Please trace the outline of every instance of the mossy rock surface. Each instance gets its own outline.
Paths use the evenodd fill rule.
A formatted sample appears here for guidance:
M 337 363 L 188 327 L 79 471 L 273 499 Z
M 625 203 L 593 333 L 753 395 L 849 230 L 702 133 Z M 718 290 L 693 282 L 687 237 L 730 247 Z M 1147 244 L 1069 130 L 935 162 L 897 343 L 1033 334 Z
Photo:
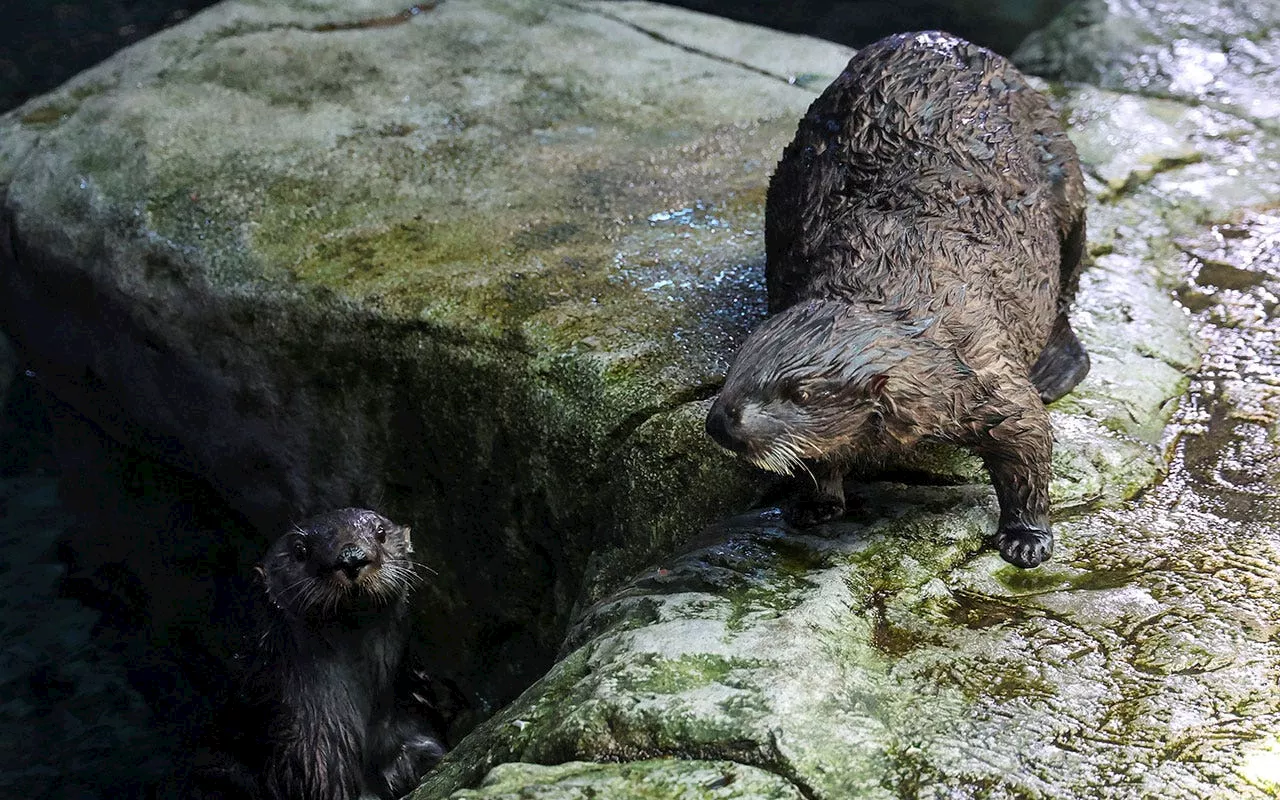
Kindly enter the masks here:
M 803 795 L 785 780 L 758 769 L 731 762 L 693 762 L 673 760 L 648 761 L 604 764 L 585 762 L 574 762 L 553 766 L 510 763 L 494 769 L 478 789 L 460 791 L 455 797 L 471 800 L 640 800 L 803 800 Z
M 1044 569 L 1021 573 L 982 548 L 995 523 L 994 497 L 976 461 L 953 451 L 928 451 L 911 465 L 939 485 L 851 484 L 859 503 L 846 520 L 803 534 L 785 529 L 773 509 L 732 516 L 758 501 L 766 481 L 707 441 L 701 419 L 736 345 L 763 315 L 763 193 L 770 171 L 804 109 L 850 56 L 840 47 L 644 3 L 487 1 L 423 4 L 301 1 L 222 3 L 0 118 L 0 316 L 23 358 L 52 392 L 108 436 L 198 478 L 265 537 L 307 513 L 347 504 L 374 505 L 414 527 L 419 559 L 438 571 L 419 594 L 417 629 L 438 673 L 461 682 L 482 713 L 518 694 L 560 654 L 551 671 L 459 745 L 416 797 L 639 797 L 661 788 L 713 797 L 877 798 L 942 796 L 955 787 L 982 797 L 1132 796 L 1196 797 L 1265 791 L 1274 737 L 1276 539 L 1264 530 L 1235 538 L 1179 496 L 1149 491 L 1181 450 L 1166 428 L 1205 348 L 1171 291 L 1208 309 L 1218 296 L 1185 286 L 1192 252 L 1213 252 L 1205 277 L 1259 288 L 1244 252 L 1210 247 L 1215 228 L 1253 209 L 1247 241 L 1264 241 L 1280 195 L 1275 127 L 1219 98 L 1153 97 L 1119 83 L 1047 87 L 1060 99 L 1090 176 L 1090 258 L 1073 319 L 1094 361 L 1089 379 L 1054 408 L 1057 556 Z M 147 539 L 148 566 L 181 569 L 192 545 Z M 127 562 L 138 541 L 118 532 L 88 548 L 102 563 Z
M 422 596 L 421 626 L 439 670 L 473 687 L 480 705 L 510 697 L 549 664 L 591 564 L 601 591 L 720 514 L 752 502 L 761 481 L 702 437 L 693 403 L 711 394 L 734 346 L 762 314 L 762 200 L 770 168 L 813 95 L 795 76 L 831 80 L 850 55 L 848 49 L 642 3 L 451 2 L 417 5 L 363 2 L 227 2 L 121 53 L 58 90 L 0 117 L 0 303 L 8 332 L 50 391 L 116 440 L 205 481 L 266 538 L 306 514 L 342 505 L 374 505 L 415 528 L 419 559 L 438 573 Z M 100 562 L 128 561 L 134 540 L 113 549 L 89 542 Z M 171 535 L 150 540 L 162 563 Z
M 807 798 L 1030 797 L 1270 797 L 1278 789 L 1275 733 L 1280 656 L 1274 633 L 1280 615 L 1277 522 L 1276 418 L 1273 358 L 1246 350 L 1274 340 L 1266 303 L 1280 281 L 1277 136 L 1241 109 L 1096 86 L 1054 86 L 1089 174 L 1091 259 L 1073 319 L 1094 360 L 1090 378 L 1052 410 L 1057 441 L 1053 490 L 1059 546 L 1053 562 L 1022 572 L 979 550 L 991 527 L 992 501 L 985 487 L 869 484 L 853 490 L 859 501 L 845 521 L 805 533 L 788 529 L 773 510 L 711 525 L 684 553 L 661 563 L 582 614 L 565 643 L 563 659 L 547 676 L 460 746 L 415 797 L 461 797 L 496 764 L 654 758 L 729 759 L 783 776 Z M 924 463 L 937 475 L 981 480 L 975 463 L 934 452 Z M 1167 427 L 1190 383 L 1175 426 Z M 1212 368 L 1197 369 L 1206 348 Z

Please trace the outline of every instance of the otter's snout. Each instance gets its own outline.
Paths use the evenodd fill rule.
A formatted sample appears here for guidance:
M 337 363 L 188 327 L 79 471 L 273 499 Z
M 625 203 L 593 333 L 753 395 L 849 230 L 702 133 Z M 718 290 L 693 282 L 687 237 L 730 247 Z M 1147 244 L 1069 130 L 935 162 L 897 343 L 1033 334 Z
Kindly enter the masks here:
M 742 408 L 736 404 L 725 402 L 721 399 L 717 399 L 710 410 L 706 422 L 706 430 L 709 436 L 724 448 L 739 453 L 745 452 L 747 447 L 742 426 Z
M 352 582 L 356 580 L 362 568 L 372 563 L 372 558 L 361 545 L 352 543 L 346 545 L 341 549 L 335 562 L 335 570 L 343 572 Z

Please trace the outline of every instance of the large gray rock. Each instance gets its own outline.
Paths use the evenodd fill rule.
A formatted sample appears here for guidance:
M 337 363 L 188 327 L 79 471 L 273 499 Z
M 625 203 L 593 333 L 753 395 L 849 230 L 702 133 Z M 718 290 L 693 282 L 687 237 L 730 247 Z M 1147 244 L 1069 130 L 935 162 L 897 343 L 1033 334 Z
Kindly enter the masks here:
M 1280 219 L 1265 211 L 1280 201 L 1280 140 L 1273 130 L 1229 108 L 1081 86 L 1059 91 L 1090 178 L 1090 266 L 1074 316 L 1094 359 L 1090 379 L 1052 411 L 1059 441 L 1054 485 L 1060 546 L 1053 562 L 1035 571 L 1018 571 L 989 554 L 972 556 L 990 527 L 990 498 L 984 488 L 867 485 L 857 513 L 812 535 L 786 530 L 772 511 L 711 526 L 688 551 L 649 570 L 581 615 L 566 642 L 563 659 L 547 676 L 463 743 L 414 797 L 472 797 L 458 787 L 488 784 L 515 769 L 574 760 L 729 759 L 775 773 L 809 798 L 988 797 L 1269 797 L 1279 791 L 1280 647 L 1273 633 L 1280 614 L 1280 536 L 1277 363 L 1269 345 L 1280 331 L 1272 316 L 1280 279 Z M 1174 428 L 1164 430 L 1202 347 L 1211 351 Z M 1164 462 L 1156 453 L 1175 459 L 1169 479 L 1135 503 L 1120 501 L 1151 482 Z M 1171 286 L 1197 314 L 1198 336 L 1189 334 L 1187 312 L 1169 301 Z M 641 780 L 601 797 L 643 796 Z
M 814 535 L 794 536 L 768 510 L 705 526 L 757 499 L 763 482 L 704 438 L 701 417 L 735 345 L 762 315 L 762 199 L 768 173 L 805 107 L 849 56 L 845 49 L 640 3 L 450 2 L 404 14 L 391 2 L 228 2 L 130 50 L 0 120 L 0 314 L 48 387 L 96 430 L 206 483 L 228 510 L 269 533 L 304 513 L 344 503 L 369 503 L 414 526 L 421 559 L 439 572 L 420 594 L 419 642 L 430 642 L 433 667 L 485 702 L 510 698 L 563 649 L 553 670 L 458 747 L 418 796 L 640 797 L 657 787 L 685 797 L 733 797 L 735 782 L 776 797 L 936 796 L 955 786 L 990 787 L 991 796 L 1092 796 L 1123 780 L 1202 796 L 1215 783 L 1242 794 L 1263 779 L 1275 699 L 1274 593 L 1241 588 L 1275 586 L 1268 533 L 1178 541 L 1179 519 L 1213 531 L 1204 518 L 1161 516 L 1175 500 L 1154 493 L 1137 509 L 1122 504 L 1162 475 L 1171 446 L 1164 430 L 1203 348 L 1170 294 L 1193 247 L 1238 209 L 1277 204 L 1275 135 L 1229 110 L 1089 88 L 1061 91 L 1090 174 L 1092 266 L 1083 281 L 1075 320 L 1095 364 L 1089 380 L 1053 410 L 1059 553 L 1049 568 L 1019 573 L 980 549 L 995 520 L 992 493 L 974 459 L 939 450 L 917 464 L 946 486 L 866 485 L 862 510 Z M 205 540 L 124 531 L 80 543 L 93 559 L 124 563 L 175 627 L 197 619 L 167 587 L 203 579 Z
M 629 573 L 718 515 L 751 501 L 759 481 L 703 438 L 694 400 L 710 395 L 733 345 L 761 314 L 761 199 L 769 168 L 813 94 L 797 83 L 829 81 L 847 59 L 848 50 L 694 15 L 666 18 L 667 10 L 642 3 L 453 2 L 402 14 L 402 2 L 298 3 L 228 2 L 121 53 L 58 90 L 0 118 L 0 314 L 49 389 L 113 439 L 205 481 L 266 536 L 306 513 L 344 504 L 373 504 L 415 527 L 420 559 L 437 571 L 423 599 L 422 635 L 433 642 L 437 669 L 476 689 L 481 699 L 511 697 L 551 661 L 590 562 L 600 587 Z M 80 544 L 100 563 L 127 562 L 164 611 L 176 602 L 157 575 L 207 545 L 188 536 L 132 532 Z

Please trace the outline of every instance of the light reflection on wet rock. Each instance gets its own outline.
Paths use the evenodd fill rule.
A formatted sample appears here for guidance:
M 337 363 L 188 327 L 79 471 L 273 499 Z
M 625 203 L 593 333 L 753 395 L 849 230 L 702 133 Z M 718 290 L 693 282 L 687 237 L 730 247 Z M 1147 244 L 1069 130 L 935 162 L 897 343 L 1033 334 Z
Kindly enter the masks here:
M 1191 3 L 1178 0 L 1084 0 L 1073 4 L 1054 23 L 1028 36 L 1014 54 L 1014 62 L 1031 73 L 1056 79 L 1094 83 L 1103 87 L 1216 104 L 1256 120 L 1274 122 L 1280 115 L 1280 71 L 1276 71 L 1276 55 L 1280 50 L 1280 5 L 1271 0 L 1207 0 Z
M 1280 293 L 1280 215 L 1253 213 L 1237 224 L 1219 225 L 1201 237 L 1179 243 L 1189 260 L 1182 294 L 1196 298 L 1197 320 L 1210 346 L 1202 368 L 1193 383 L 1183 412 L 1188 469 L 1202 484 L 1200 491 L 1249 518 L 1261 510 L 1267 518 L 1276 518 L 1280 483 L 1280 454 L 1276 453 L 1277 425 L 1280 417 L 1280 319 L 1275 314 Z
M 1070 457 L 1055 465 L 1064 504 L 1056 559 L 1033 571 L 1019 571 L 978 550 L 989 526 L 990 503 L 981 487 L 864 486 L 849 518 L 809 536 L 783 529 L 774 513 L 741 516 L 712 529 L 686 553 L 644 573 L 584 616 L 567 641 L 562 662 L 523 698 L 465 744 L 420 796 L 476 781 L 494 761 L 549 762 L 570 756 L 625 760 L 658 755 L 731 757 L 788 778 L 814 799 L 936 797 L 948 786 L 988 797 L 1265 798 L 1280 790 L 1280 550 L 1276 427 L 1280 361 L 1275 348 L 1279 216 L 1254 213 L 1231 225 L 1197 226 L 1185 210 L 1161 217 L 1149 208 L 1171 208 L 1180 196 L 1139 183 L 1096 214 L 1100 256 L 1082 288 L 1086 332 L 1100 368 L 1082 397 L 1055 410 L 1055 426 L 1068 454 L 1094 419 L 1129 435 L 1150 436 L 1150 411 L 1128 420 L 1114 402 L 1122 380 L 1135 372 L 1125 336 L 1143 338 L 1152 358 L 1194 373 L 1190 391 L 1162 442 L 1172 456 L 1167 477 L 1130 505 L 1090 494 L 1092 484 L 1072 478 Z M 1145 273 L 1156 268 L 1166 286 L 1180 278 L 1205 356 L 1195 360 L 1186 345 L 1164 346 Z

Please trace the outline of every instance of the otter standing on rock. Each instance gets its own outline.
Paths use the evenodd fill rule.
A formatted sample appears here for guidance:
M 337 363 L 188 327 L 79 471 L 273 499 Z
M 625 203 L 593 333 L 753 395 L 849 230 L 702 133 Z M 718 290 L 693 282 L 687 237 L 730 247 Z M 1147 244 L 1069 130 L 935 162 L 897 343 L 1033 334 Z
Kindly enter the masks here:
M 266 800 L 354 800 L 399 798 L 415 787 L 420 777 L 438 761 L 444 751 L 413 695 L 407 661 L 409 593 L 416 582 L 409 531 L 369 510 L 343 509 L 311 518 L 277 540 L 255 571 L 264 599 L 245 659 L 240 692 L 227 716 L 234 731 L 197 778 L 200 797 L 247 797 Z
M 843 477 L 848 468 L 933 440 L 963 445 L 979 453 L 991 475 L 1001 510 L 995 542 L 1003 558 L 1020 567 L 1036 567 L 1053 553 L 1047 506 L 1052 437 L 1045 405 L 1069 392 L 1088 373 L 1089 358 L 1071 328 L 1066 312 L 1078 281 L 1085 231 L 1083 182 L 1075 150 L 1047 102 L 1005 58 L 947 33 L 928 32 L 891 36 L 859 51 L 832 85 L 811 105 L 771 179 L 766 204 L 767 286 L 771 317 L 744 342 L 706 421 L 709 435 L 762 468 L 786 474 L 811 472 L 815 489 L 787 509 L 793 523 L 808 526 L 844 513 Z

